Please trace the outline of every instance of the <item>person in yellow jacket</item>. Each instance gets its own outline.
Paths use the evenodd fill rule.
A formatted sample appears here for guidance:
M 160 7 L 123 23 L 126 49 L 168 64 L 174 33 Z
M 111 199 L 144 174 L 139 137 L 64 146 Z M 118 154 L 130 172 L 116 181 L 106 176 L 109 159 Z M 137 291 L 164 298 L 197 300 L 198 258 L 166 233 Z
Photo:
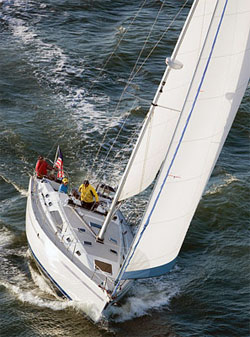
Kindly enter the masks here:
M 97 193 L 95 189 L 92 185 L 90 185 L 88 180 L 84 180 L 83 184 L 81 184 L 79 188 L 79 192 L 81 193 L 81 201 L 82 207 L 89 209 L 93 209 L 92 208 L 95 204 L 95 207 L 98 206 L 99 202 L 99 198 Z M 94 200 L 95 197 L 95 202 Z

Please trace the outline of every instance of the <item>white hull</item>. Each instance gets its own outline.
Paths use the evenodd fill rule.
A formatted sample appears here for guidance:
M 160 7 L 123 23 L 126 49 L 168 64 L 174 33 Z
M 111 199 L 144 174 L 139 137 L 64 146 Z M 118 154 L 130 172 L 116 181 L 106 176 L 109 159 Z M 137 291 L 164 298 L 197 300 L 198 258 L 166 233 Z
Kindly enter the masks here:
M 91 256 L 83 255 L 84 251 L 84 245 L 79 241 L 68 243 L 69 231 L 64 233 L 57 231 L 55 224 L 50 226 L 49 210 L 51 201 L 46 204 L 41 201 L 44 196 L 44 191 L 40 192 L 35 189 L 43 187 L 41 182 L 31 177 L 27 202 L 26 219 L 26 232 L 27 238 L 31 252 L 39 266 L 45 274 L 66 298 L 84 303 L 89 309 L 87 313 L 93 320 L 98 321 L 101 317 L 105 308 L 110 304 L 116 302 L 129 288 L 132 282 L 125 282 L 120 292 L 116 298 L 111 298 L 112 288 L 112 281 L 117 275 L 101 272 L 95 268 L 91 269 Z M 58 198 L 59 192 L 50 192 L 54 204 L 56 200 L 52 195 Z M 99 249 L 104 250 L 105 244 L 97 244 L 93 249 Z M 115 265 L 116 261 L 113 261 L 113 271 L 115 271 Z M 105 283 L 109 283 L 109 290 L 105 287 Z M 66 196 L 60 193 L 60 197 L 66 198 Z M 80 257 L 75 253 L 81 251 Z M 99 252 L 93 252 L 97 256 Z M 117 261 L 119 266 L 121 261 Z

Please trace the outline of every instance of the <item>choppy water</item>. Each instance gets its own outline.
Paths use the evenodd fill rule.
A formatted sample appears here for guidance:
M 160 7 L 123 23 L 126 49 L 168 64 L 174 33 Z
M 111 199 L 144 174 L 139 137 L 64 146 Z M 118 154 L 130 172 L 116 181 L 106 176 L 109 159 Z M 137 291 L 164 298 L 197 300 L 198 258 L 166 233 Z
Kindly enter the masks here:
M 165 57 L 170 55 L 191 4 L 185 7 L 168 31 L 167 28 L 185 1 L 153 1 L 49 0 L 1 0 L 0 5 L 0 224 L 0 335 L 4 337 L 63 336 L 148 336 L 249 336 L 250 293 L 249 246 L 249 173 L 250 89 L 248 88 L 226 143 L 204 196 L 201 201 L 185 241 L 176 266 L 168 275 L 155 279 L 139 281 L 120 306 L 113 309 L 109 321 L 96 325 L 83 316 L 83 312 L 91 309 L 82 304 L 64 302 L 53 296 L 49 287 L 39 275 L 28 258 L 25 231 L 25 209 L 29 175 L 33 170 L 39 152 L 53 159 L 57 143 L 61 145 L 71 180 L 71 186 L 77 186 L 87 173 L 94 181 L 105 173 L 104 178 L 116 182 L 120 174 L 120 168 L 125 165 L 131 147 L 130 138 L 139 128 L 147 111 L 165 67 Z M 143 50 L 138 67 L 161 37 L 160 42 L 128 89 L 130 94 L 126 94 L 119 100 L 139 54 Z M 147 193 L 132 200 L 141 215 Z M 108 157 L 108 149 L 122 124 L 122 130 Z

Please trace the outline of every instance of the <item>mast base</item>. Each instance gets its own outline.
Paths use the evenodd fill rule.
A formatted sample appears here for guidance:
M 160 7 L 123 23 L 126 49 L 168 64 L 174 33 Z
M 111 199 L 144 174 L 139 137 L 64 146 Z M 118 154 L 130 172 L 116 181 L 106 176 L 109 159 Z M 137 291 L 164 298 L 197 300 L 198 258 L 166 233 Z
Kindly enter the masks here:
M 96 239 L 97 244 L 98 243 L 104 244 L 104 239 L 102 239 L 98 237 Z

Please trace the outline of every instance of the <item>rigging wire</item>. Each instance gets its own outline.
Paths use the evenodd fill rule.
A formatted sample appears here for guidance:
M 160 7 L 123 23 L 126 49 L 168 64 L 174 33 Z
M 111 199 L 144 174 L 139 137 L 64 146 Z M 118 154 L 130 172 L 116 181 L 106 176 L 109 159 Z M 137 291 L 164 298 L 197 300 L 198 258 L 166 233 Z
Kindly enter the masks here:
M 117 112 L 123 97 L 126 91 L 136 76 L 140 71 L 159 44 L 165 35 L 173 25 L 177 18 L 185 7 L 189 0 L 186 0 L 185 2 L 179 10 L 165 30 L 160 37 L 147 56 L 138 68 L 136 69 L 144 49 L 149 40 L 150 36 L 162 10 L 165 3 L 165 0 L 162 4 L 160 8 L 153 24 L 141 50 L 134 66 L 131 72 L 128 80 L 126 84 L 120 97 L 115 110 L 114 113 Z M 111 145 L 107 154 L 103 162 L 105 164 L 123 128 L 129 116 L 129 113 L 126 113 L 126 117 L 117 134 L 113 141 L 112 145 Z M 92 165 L 91 171 L 93 171 L 94 166 L 101 149 L 107 136 L 109 129 L 108 127 L 105 133 L 101 144 Z M 99 172 L 102 170 L 103 173 L 103 167 L 100 167 Z
M 154 21 L 141 49 L 136 61 L 130 74 L 126 84 L 120 97 L 114 112 L 114 115 L 118 110 L 120 105 L 123 97 L 127 89 L 132 82 L 132 81 L 137 73 L 133 76 L 133 74 L 138 64 L 142 54 L 148 42 L 154 28 L 154 27 L 158 20 L 160 14 L 162 10 L 165 3 L 165 0 L 162 3 L 160 8 Z M 127 111 L 124 121 L 121 126 L 116 136 L 113 140 L 112 144 L 109 149 L 104 160 L 105 164 L 107 160 L 119 136 L 122 131 L 125 124 L 129 116 L 129 114 Z M 98 156 L 101 148 L 103 145 L 108 133 L 109 129 L 108 127 L 104 135 L 102 143 L 99 148 L 99 151 L 98 151 L 93 163 L 91 171 L 92 171 Z M 103 168 L 102 166 L 99 170 L 99 172 L 104 169 Z
M 144 0 L 133 18 L 132 19 L 130 23 L 127 28 L 124 32 L 120 38 L 120 39 L 114 48 L 112 52 L 109 56 L 108 58 L 102 67 L 94 81 L 92 81 L 92 85 L 89 88 L 89 90 L 92 90 L 95 84 L 95 83 L 100 77 L 103 73 L 106 67 L 115 53 L 119 46 L 129 29 L 133 24 L 140 12 L 143 8 L 147 0 Z
M 121 37 L 118 43 L 115 47 L 111 54 L 105 63 L 103 67 L 100 71 L 96 79 L 98 79 L 101 75 L 103 73 L 104 69 L 107 65 L 115 53 L 123 39 L 126 34 L 143 8 L 147 0 L 144 0 L 133 18 Z M 109 126 L 108 126 L 104 135 L 101 143 L 95 157 L 93 161 L 92 168 L 91 166 L 90 172 L 93 172 L 94 168 L 95 165 L 98 159 L 101 149 L 103 146 L 105 141 L 112 122 L 110 122 Z M 117 107 L 113 113 L 113 116 L 118 109 Z M 93 83 L 90 89 L 92 89 L 94 85 L 94 80 Z M 106 157 L 104 161 L 105 163 L 106 161 Z M 119 129 L 122 129 L 123 125 L 122 127 Z M 118 135 L 121 133 L 119 131 L 119 133 Z M 115 139 L 117 139 L 117 135 Z M 110 153 L 110 151 L 107 152 Z
M 134 75 L 135 76 L 131 77 L 130 81 L 125 88 L 126 90 L 131 83 L 134 79 L 135 77 L 140 71 L 147 61 L 154 51 L 156 49 L 163 38 L 164 36 L 172 26 L 181 12 L 188 2 L 190 0 L 186 0 L 185 2 L 177 13 L 174 17 L 170 24 L 168 26 L 162 34 L 161 36 L 149 53 L 137 70 Z

